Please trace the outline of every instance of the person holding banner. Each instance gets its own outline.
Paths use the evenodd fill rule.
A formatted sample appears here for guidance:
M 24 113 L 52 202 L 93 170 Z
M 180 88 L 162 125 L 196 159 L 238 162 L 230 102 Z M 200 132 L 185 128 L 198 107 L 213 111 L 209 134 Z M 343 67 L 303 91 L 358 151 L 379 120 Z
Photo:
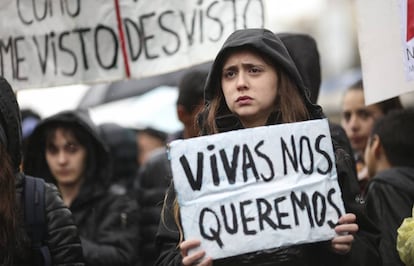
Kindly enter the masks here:
M 0 265 L 42 266 L 47 264 L 43 261 L 50 258 L 52 265 L 80 266 L 85 265 L 78 231 L 71 213 L 64 204 L 58 190 L 54 185 L 46 183 L 44 189 L 44 208 L 45 220 L 44 224 L 36 224 L 36 228 L 32 225 L 28 226 L 26 210 L 32 210 L 36 206 L 43 205 L 34 203 L 29 206 L 25 205 L 32 202 L 25 199 L 25 192 L 27 176 L 20 169 L 22 157 L 21 149 L 22 143 L 22 131 L 19 107 L 15 95 L 8 81 L 0 77 L 0 187 Z M 31 241 L 36 241 L 29 232 L 37 232 L 46 227 L 46 237 L 39 239 L 43 241 L 49 252 L 41 251 L 44 256 L 40 256 L 40 248 L 34 246 Z M 45 255 L 49 253 L 50 257 Z
M 206 106 L 200 115 L 200 126 L 202 135 L 209 135 L 241 129 L 319 119 L 324 117 L 322 110 L 319 106 L 312 104 L 308 97 L 308 92 L 295 65 L 282 41 L 271 31 L 264 29 L 245 29 L 236 31 L 228 37 L 212 65 L 205 87 Z M 360 227 L 356 223 L 356 213 L 360 212 L 360 206 L 354 201 L 358 191 L 354 171 L 351 157 L 342 149 L 335 145 L 335 155 L 339 181 L 345 206 L 347 213 L 340 217 L 334 229 L 337 235 L 329 241 L 275 248 L 215 260 L 214 265 L 379 265 L 375 251 L 364 253 L 373 248 L 364 246 L 369 244 L 354 237 Z M 208 250 L 199 250 L 200 239 L 183 239 L 179 208 L 173 187 L 171 185 L 165 199 L 162 218 L 157 234 L 157 241 L 162 251 L 155 265 L 213 265 L 213 261 Z M 361 249 L 352 248 L 354 240 Z M 361 215 L 357 220 L 364 219 Z
M 139 234 L 138 206 L 136 201 L 121 195 L 108 192 L 112 171 L 112 164 L 109 149 L 98 133 L 98 129 L 85 110 L 73 110 L 59 112 L 41 121 L 36 127 L 28 140 L 23 167 L 25 172 L 36 176 L 41 176 L 47 181 L 57 185 L 65 204 L 71 211 L 79 231 L 83 252 L 87 265 L 97 265 L 104 266 L 123 265 L 127 266 L 138 265 L 137 251 Z

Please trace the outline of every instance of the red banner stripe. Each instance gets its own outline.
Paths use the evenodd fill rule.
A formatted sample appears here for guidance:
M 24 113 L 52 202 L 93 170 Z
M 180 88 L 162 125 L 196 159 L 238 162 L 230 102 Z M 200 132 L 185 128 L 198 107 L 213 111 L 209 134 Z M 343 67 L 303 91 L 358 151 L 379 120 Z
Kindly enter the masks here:
M 122 52 L 125 69 L 126 77 L 129 78 L 130 78 L 130 71 L 128 58 L 125 41 L 125 37 L 123 27 L 121 15 L 120 13 L 119 0 L 114 0 L 115 2 L 116 14 L 120 39 L 121 48 Z
M 414 39 L 414 0 L 407 0 L 407 41 L 410 41 L 413 37 Z

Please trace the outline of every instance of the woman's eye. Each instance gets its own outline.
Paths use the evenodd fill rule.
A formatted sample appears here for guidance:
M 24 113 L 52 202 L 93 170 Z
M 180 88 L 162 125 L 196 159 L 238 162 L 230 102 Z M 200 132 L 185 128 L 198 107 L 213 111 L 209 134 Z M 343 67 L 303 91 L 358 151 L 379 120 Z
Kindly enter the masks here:
M 55 146 L 52 145 L 48 145 L 46 148 L 47 153 L 51 154 L 55 154 L 59 151 L 58 150 Z
M 75 144 L 69 144 L 66 148 L 67 151 L 71 153 L 75 153 L 78 149 L 78 146 Z
M 250 69 L 251 72 L 256 73 L 260 72 L 260 69 L 259 69 L 255 67 L 254 67 Z
M 351 113 L 349 112 L 344 112 L 342 116 L 343 116 L 343 118 L 346 122 L 350 122 L 349 121 L 351 117 Z
M 362 110 L 360 111 L 359 112 L 359 116 L 363 119 L 367 119 L 371 117 L 372 116 L 370 112 L 366 110 Z
M 225 71 L 224 76 L 226 78 L 231 78 L 235 76 L 235 72 L 233 71 Z

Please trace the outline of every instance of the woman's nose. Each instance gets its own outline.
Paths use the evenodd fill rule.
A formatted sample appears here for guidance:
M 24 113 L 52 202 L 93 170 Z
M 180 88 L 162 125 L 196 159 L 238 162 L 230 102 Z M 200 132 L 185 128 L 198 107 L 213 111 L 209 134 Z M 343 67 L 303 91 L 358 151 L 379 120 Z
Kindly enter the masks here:
M 359 127 L 359 121 L 357 116 L 356 115 L 352 115 L 350 118 L 349 123 L 351 129 L 353 130 L 357 130 Z
M 237 77 L 237 89 L 240 90 L 245 90 L 248 86 L 247 87 L 247 82 L 245 74 L 242 72 L 240 72 Z
M 67 160 L 67 155 L 64 153 L 66 152 L 60 151 L 57 156 L 58 156 L 58 162 L 61 164 L 65 163 Z

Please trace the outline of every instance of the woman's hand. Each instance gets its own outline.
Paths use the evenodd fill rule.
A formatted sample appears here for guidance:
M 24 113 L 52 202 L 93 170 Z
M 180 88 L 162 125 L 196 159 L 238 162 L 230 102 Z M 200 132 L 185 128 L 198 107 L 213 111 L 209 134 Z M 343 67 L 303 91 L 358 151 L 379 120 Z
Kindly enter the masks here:
M 196 248 L 200 246 L 200 242 L 201 241 L 192 239 L 193 240 L 187 240 L 183 241 L 180 245 L 180 250 L 182 258 L 182 264 L 185 266 L 195 265 L 204 266 L 211 266 L 213 265 L 212 260 L 213 259 L 209 257 L 205 258 L 205 254 L 206 254 L 204 250 L 199 250 L 191 253 L 191 255 L 188 254 L 190 249 Z
M 339 218 L 338 224 L 335 228 L 335 232 L 338 234 L 331 241 L 331 246 L 334 252 L 340 254 L 344 254 L 348 253 L 351 249 L 352 243 L 354 239 L 354 235 L 358 230 L 358 226 L 355 222 L 356 218 L 355 214 L 349 213 L 344 215 Z

